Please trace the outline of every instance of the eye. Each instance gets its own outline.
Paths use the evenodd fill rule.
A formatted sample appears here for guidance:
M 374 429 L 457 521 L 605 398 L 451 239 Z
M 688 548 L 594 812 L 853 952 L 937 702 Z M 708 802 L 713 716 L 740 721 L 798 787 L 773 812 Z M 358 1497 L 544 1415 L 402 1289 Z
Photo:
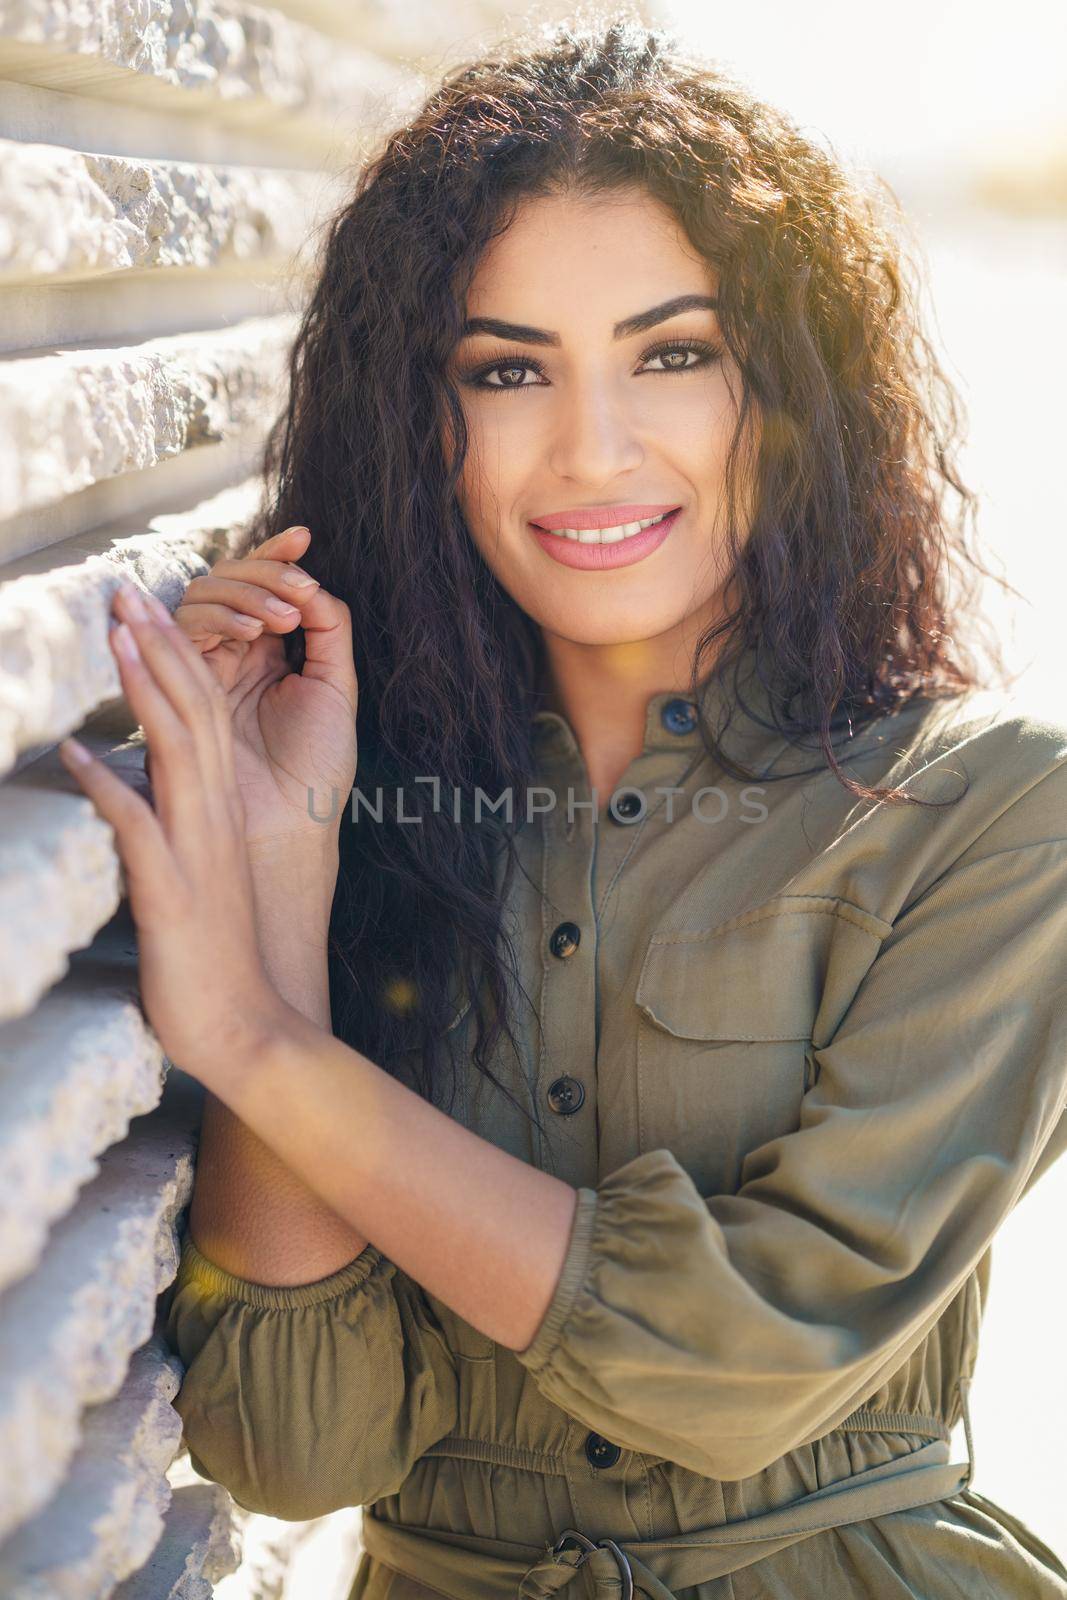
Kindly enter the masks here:
M 464 374 L 464 381 L 472 387 L 497 391 L 513 391 L 538 386 L 540 384 L 524 382 L 521 374 L 533 372 L 543 379 L 544 369 L 541 363 L 525 355 L 514 354 L 500 358 Z M 500 374 L 500 381 L 489 381 L 496 374 Z
M 678 372 L 691 371 L 708 365 L 722 356 L 722 349 L 697 339 L 682 338 L 669 343 L 658 344 L 642 354 L 641 361 L 644 370 L 655 372 Z M 644 363 L 662 357 L 664 364 L 659 367 L 648 367 Z M 697 358 L 689 361 L 689 357 Z

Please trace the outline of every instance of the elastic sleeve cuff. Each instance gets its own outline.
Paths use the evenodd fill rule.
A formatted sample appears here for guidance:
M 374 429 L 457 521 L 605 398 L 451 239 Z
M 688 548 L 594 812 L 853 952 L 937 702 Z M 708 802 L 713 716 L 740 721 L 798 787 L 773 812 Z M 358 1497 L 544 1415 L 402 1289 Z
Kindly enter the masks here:
M 364 1283 L 370 1275 L 386 1258 L 369 1242 L 355 1259 L 325 1277 L 308 1283 L 288 1286 L 265 1285 L 237 1276 L 214 1263 L 199 1250 L 187 1231 L 182 1238 L 180 1265 L 174 1284 L 174 1292 L 187 1285 L 194 1285 L 203 1293 L 216 1295 L 262 1309 L 288 1309 L 313 1306 L 335 1298 Z
M 598 1197 L 596 1189 L 581 1186 L 577 1191 L 577 1203 L 573 1218 L 567 1249 L 554 1293 L 540 1325 L 529 1345 L 515 1354 L 534 1376 L 549 1362 L 586 1278 L 590 1263 Z

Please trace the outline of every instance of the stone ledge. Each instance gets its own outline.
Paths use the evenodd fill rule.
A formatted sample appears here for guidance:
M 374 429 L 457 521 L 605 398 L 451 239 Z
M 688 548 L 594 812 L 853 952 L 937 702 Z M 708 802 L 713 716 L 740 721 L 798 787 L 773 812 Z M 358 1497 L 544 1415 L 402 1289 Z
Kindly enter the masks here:
M 160 104 L 184 102 L 183 110 L 200 112 L 210 99 L 213 115 L 265 120 L 287 112 L 295 123 L 310 124 L 324 142 L 336 143 L 338 131 L 380 124 L 384 110 L 410 94 L 406 72 L 356 47 L 342 46 L 276 10 L 235 0 L 145 0 L 139 5 L 86 6 L 81 0 L 10 0 L 0 13 L 0 52 L 5 76 L 53 88 Z
M 5 1351 L 0 1384 L 0 1538 L 5 1537 L 43 1507 L 59 1487 L 80 1441 L 82 1411 L 116 1394 L 122 1383 L 132 1352 L 153 1334 L 159 1293 L 174 1279 L 180 1254 L 175 1224 L 192 1193 L 195 1136 L 202 1104 L 196 1083 L 169 1088 L 163 1107 L 135 1121 L 127 1138 L 103 1155 L 100 1174 L 80 1192 L 74 1210 L 53 1228 L 40 1267 L 0 1296 L 0 1321 Z
M 442 70 L 494 47 L 501 28 L 517 8 L 507 0 L 449 0 L 447 7 L 436 0 L 374 0 L 373 4 L 352 5 L 343 0 L 278 0 L 278 9 L 294 19 L 345 41 L 352 41 L 383 56 L 403 61 L 406 66 L 424 67 L 435 84 Z M 536 15 L 539 23 L 574 15 L 574 0 L 538 0 Z
M 508 5 L 487 0 L 451 0 L 446 7 L 437 0 L 374 0 L 373 4 L 351 5 L 342 0 L 279 0 L 277 8 L 295 21 L 347 42 L 355 42 L 379 55 L 404 62 L 447 53 L 449 61 L 455 59 L 457 41 L 469 41 L 472 53 L 480 42 L 487 42 L 506 16 Z M 539 11 L 547 0 L 539 0 Z
M 329 186 L 315 174 L 85 154 L 53 145 L 0 140 L 0 285 L 157 269 L 287 266 L 313 230 L 317 211 L 327 202 Z
M 86 945 L 119 905 L 121 876 L 112 827 L 100 817 L 87 796 L 44 791 L 9 783 L 0 789 L 0 1013 L 5 1041 L 13 1018 L 23 1017 L 66 971 L 69 951 Z M 34 1025 L 31 1019 L 22 1032 L 12 1035 L 13 1046 L 30 1048 Z M 0 1088 L 0 1104 L 10 1104 Z
M 113 1592 L 110 1600 L 211 1600 L 215 1583 L 237 1570 L 240 1559 L 239 1538 L 233 1524 L 230 1498 L 220 1486 L 202 1482 L 176 1488 L 165 1518 L 162 1537 L 142 1569 L 119 1585 Z
M 0 568 L 0 774 L 9 770 L 20 755 L 50 745 L 78 729 L 87 716 L 121 695 L 121 682 L 108 639 L 111 599 L 121 577 L 127 577 L 174 609 L 192 577 L 206 573 L 215 561 L 228 552 L 260 501 L 261 483 L 253 479 L 231 487 L 186 511 L 160 513 L 148 519 L 130 518 L 92 535 L 82 535 Z
M 133 1354 L 123 1386 L 112 1400 L 91 1408 L 84 1414 L 81 1443 L 73 1458 L 68 1476 L 46 1506 L 13 1534 L 0 1551 L 0 1591 L 9 1600 L 105 1600 L 117 1583 L 142 1566 L 160 1540 L 172 1491 L 165 1473 L 180 1443 L 181 1421 L 170 1403 L 179 1388 L 181 1365 L 155 1336 Z
M 148 1113 L 159 1102 L 163 1085 L 164 1057 L 158 1041 L 147 1026 L 136 993 L 136 960 L 125 965 L 83 959 L 29 1016 L 0 1026 L 0 1168 L 6 1176 L 0 1195 L 0 1290 L 33 1270 L 40 1259 L 50 1225 L 70 1210 L 79 1189 L 99 1173 L 99 1154 L 126 1135 L 132 1118 Z M 56 921 L 55 898 L 63 899 L 66 891 L 59 885 L 39 913 L 51 927 Z M 23 916 L 13 925 L 28 926 Z
M 291 316 L 252 318 L 226 329 L 159 338 L 124 347 L 68 350 L 0 360 L 0 520 L 49 504 L 118 474 L 144 470 L 185 450 L 265 431 L 282 401 L 286 358 L 297 326 Z

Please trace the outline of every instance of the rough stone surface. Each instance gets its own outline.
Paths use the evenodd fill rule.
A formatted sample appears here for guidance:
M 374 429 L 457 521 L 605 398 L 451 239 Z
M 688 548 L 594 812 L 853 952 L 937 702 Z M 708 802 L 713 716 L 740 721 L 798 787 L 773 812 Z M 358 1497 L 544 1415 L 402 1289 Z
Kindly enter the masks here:
M 32 789 L 13 784 L 0 788 L 0 1020 L 22 1017 L 66 970 L 69 951 L 85 945 L 114 912 L 119 902 L 120 875 L 112 828 L 99 815 L 87 796 Z
M 181 1366 L 155 1336 L 134 1353 L 122 1387 L 113 1399 L 86 1411 L 81 1440 L 65 1480 L 46 1507 L 16 1530 L 0 1550 L 0 1591 L 7 1600 L 106 1600 L 117 1583 L 139 1568 L 159 1542 L 172 1490 L 165 1474 L 179 1444 L 182 1423 L 170 1403 L 180 1386 Z
M 86 154 L 56 146 L 0 140 L 0 283 L 149 269 L 284 265 L 295 255 L 312 226 L 316 205 L 326 193 L 322 180 L 309 174 Z
M 232 1519 L 230 1497 L 220 1486 L 201 1482 L 176 1488 L 164 1521 L 163 1535 L 143 1568 L 113 1590 L 112 1600 L 211 1600 L 215 1584 L 236 1570 L 241 1556 L 239 1538 Z
M 219 1592 L 231 1600 L 347 1600 L 361 1551 L 362 1513 L 359 1507 L 349 1507 L 316 1519 L 294 1522 L 252 1513 L 230 1500 L 234 1531 L 241 1544 L 241 1563 L 238 1575 Z M 183 1485 L 204 1483 L 189 1464 L 187 1452 L 183 1450 L 169 1469 L 168 1478 L 177 1493 Z
M 90 7 L 75 0 L 9 0 L 0 16 L 4 37 L 28 45 L 39 45 L 63 55 L 87 56 L 185 90 L 208 90 L 226 100 L 264 99 L 272 108 L 354 111 L 346 96 L 365 84 L 372 62 L 358 53 L 342 51 L 279 12 L 254 5 L 225 5 L 213 0 L 153 0 L 131 7 L 118 0 Z
M 121 577 L 130 579 L 174 609 L 192 577 L 202 574 L 231 547 L 259 501 L 260 483 L 252 481 L 226 490 L 187 512 L 160 514 L 146 520 L 131 518 L 91 536 L 81 536 L 0 568 L 0 622 L 0 775 L 9 770 L 20 754 L 46 746 L 75 731 L 90 713 L 121 694 L 121 681 L 108 639 L 111 599 Z
M 175 1221 L 191 1196 L 196 1122 L 201 1102 L 177 1084 L 161 1108 L 135 1121 L 127 1138 L 104 1154 L 99 1175 L 81 1191 L 75 1209 L 54 1227 L 39 1267 L 0 1296 L 0 1336 L 3 1348 L 0 1381 L 0 1537 L 5 1537 L 44 1506 L 57 1489 L 80 1442 L 83 1409 L 113 1396 L 123 1381 L 131 1353 L 154 1332 L 157 1297 L 174 1278 L 179 1252 Z
M 490 47 L 501 23 L 517 8 L 506 0 L 450 0 L 446 6 L 438 0 L 374 0 L 373 4 L 356 6 L 343 0 L 282 0 L 281 9 L 291 16 L 323 31 L 357 43 L 385 56 L 398 58 L 408 65 L 424 63 L 431 77 L 439 78 L 443 65 L 456 59 L 457 41 L 462 41 L 463 55 L 472 57 L 483 44 Z M 574 16 L 574 0 L 537 0 L 536 17 L 540 24 L 558 16 Z
M 145 469 L 188 449 L 263 430 L 280 406 L 285 358 L 296 327 L 291 317 L 252 318 L 228 329 L 152 340 L 122 348 L 72 349 L 0 361 L 0 519 L 48 504 L 118 474 Z
M 127 1134 L 131 1118 L 147 1113 L 160 1101 L 165 1060 L 158 1041 L 146 1024 L 136 993 L 136 969 L 89 959 L 76 966 L 31 1015 L 0 1026 L 0 1169 L 5 1175 L 0 1191 L 0 1290 L 32 1270 L 40 1258 L 50 1225 L 70 1209 L 80 1188 L 99 1173 L 98 1155 Z
M 373 124 L 383 97 L 403 91 L 407 76 L 354 46 L 342 46 L 272 8 L 213 0 L 141 0 L 134 5 L 115 0 L 89 5 L 82 0 L 7 0 L 0 12 L 0 37 L 60 58 L 85 58 L 140 77 L 144 84 L 202 93 L 256 115 L 299 113 L 319 121 L 339 120 L 347 128 Z

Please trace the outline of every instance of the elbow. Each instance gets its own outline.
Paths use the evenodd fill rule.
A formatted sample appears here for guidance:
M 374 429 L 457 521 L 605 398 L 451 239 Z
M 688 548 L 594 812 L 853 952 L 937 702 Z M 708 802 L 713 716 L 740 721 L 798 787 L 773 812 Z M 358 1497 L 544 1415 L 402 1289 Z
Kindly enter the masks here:
M 317 1519 L 346 1508 L 370 1503 L 383 1493 L 371 1472 L 362 1477 L 357 1473 L 332 1473 L 305 1462 L 302 1470 L 294 1470 L 293 1462 L 274 1458 L 263 1459 L 246 1450 L 237 1457 L 227 1447 L 216 1453 L 209 1441 L 187 1442 L 191 1467 L 201 1477 L 224 1488 L 238 1506 L 247 1511 L 285 1521 L 299 1522 Z
M 232 1461 L 216 1462 L 199 1454 L 189 1446 L 190 1464 L 199 1476 L 224 1488 L 236 1504 L 246 1511 L 285 1521 L 306 1521 L 321 1517 L 340 1509 L 352 1502 L 337 1494 L 334 1486 L 294 1479 L 284 1472 L 263 1474 L 259 1471 L 236 1470 Z
M 316 1424 L 309 1414 L 300 1427 L 278 1427 L 274 1417 L 221 1405 L 217 1399 L 207 1408 L 188 1403 L 190 1397 L 180 1391 L 173 1403 L 183 1416 L 183 1443 L 188 1447 L 191 1466 L 200 1476 L 223 1487 L 242 1509 L 286 1521 L 308 1521 L 348 1507 L 367 1505 L 398 1490 L 410 1470 L 413 1455 L 404 1449 L 398 1427 L 369 1427 L 350 1410 L 350 1426 L 339 1430 L 334 1419 Z

